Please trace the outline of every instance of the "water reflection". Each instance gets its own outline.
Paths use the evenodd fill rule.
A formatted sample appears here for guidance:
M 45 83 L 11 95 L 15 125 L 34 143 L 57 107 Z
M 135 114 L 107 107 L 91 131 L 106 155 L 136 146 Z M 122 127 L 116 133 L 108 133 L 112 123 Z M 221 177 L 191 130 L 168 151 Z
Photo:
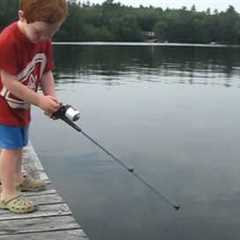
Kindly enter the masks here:
M 77 81 L 89 84 L 100 84 L 113 85 L 126 84 L 129 82 L 162 82 L 165 84 L 190 84 L 235 87 L 239 87 L 238 77 L 240 73 L 240 53 L 238 48 L 214 48 L 192 47 L 180 47 L 138 46 L 133 47 L 125 46 L 55 46 L 55 51 L 57 67 L 56 75 L 59 83 L 73 83 Z
M 81 118 L 79 123 L 83 129 L 129 165 L 134 167 L 145 179 L 169 197 L 182 205 L 182 211 L 176 213 L 105 155 L 69 127 L 58 121 L 49 121 L 39 110 L 33 113 L 32 141 L 52 181 L 71 207 L 76 218 L 84 228 L 91 239 L 108 240 L 147 240 L 175 240 L 179 239 L 190 240 L 207 239 L 216 240 L 239 240 L 240 210 L 239 206 L 240 196 L 239 125 L 240 119 L 239 108 L 240 96 L 238 86 L 240 67 L 238 49 L 218 48 L 165 47 L 87 46 L 56 46 L 58 96 L 63 102 L 72 104 L 80 110 Z

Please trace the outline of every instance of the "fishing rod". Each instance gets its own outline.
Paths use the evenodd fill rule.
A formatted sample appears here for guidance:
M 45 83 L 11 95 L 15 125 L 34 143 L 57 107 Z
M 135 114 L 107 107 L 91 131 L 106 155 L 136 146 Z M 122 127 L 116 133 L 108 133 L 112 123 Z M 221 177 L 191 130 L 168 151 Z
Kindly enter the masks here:
M 91 137 L 76 124 L 74 122 L 80 119 L 80 115 L 79 111 L 74 108 L 70 105 L 65 105 L 61 104 L 60 108 L 52 115 L 56 119 L 61 119 L 73 128 L 79 132 L 97 146 L 108 155 L 115 161 L 135 177 L 148 188 L 159 197 L 162 199 L 169 205 L 176 210 L 180 210 L 180 205 L 176 203 L 171 200 L 164 194 L 163 194 L 158 190 L 150 184 L 141 176 L 137 173 L 135 172 L 134 168 L 130 167 L 113 154 Z

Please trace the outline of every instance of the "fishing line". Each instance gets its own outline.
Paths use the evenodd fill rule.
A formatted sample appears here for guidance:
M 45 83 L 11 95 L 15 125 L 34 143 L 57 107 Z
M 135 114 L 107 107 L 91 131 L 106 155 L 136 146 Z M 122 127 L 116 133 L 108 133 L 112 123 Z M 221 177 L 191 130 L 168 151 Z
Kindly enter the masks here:
M 61 105 L 61 106 L 58 111 L 53 114 L 53 117 L 57 119 L 61 119 L 73 128 L 79 132 L 89 140 L 97 146 L 115 161 L 135 177 L 143 184 L 154 193 L 159 197 L 162 199 L 169 205 L 176 210 L 180 210 L 180 205 L 176 203 L 169 199 L 169 197 L 162 193 L 150 184 L 141 176 L 137 173 L 135 172 L 134 168 L 130 167 L 112 153 L 109 151 L 94 139 L 91 137 L 76 124 L 73 122 L 76 121 L 80 118 L 80 113 L 70 105 Z

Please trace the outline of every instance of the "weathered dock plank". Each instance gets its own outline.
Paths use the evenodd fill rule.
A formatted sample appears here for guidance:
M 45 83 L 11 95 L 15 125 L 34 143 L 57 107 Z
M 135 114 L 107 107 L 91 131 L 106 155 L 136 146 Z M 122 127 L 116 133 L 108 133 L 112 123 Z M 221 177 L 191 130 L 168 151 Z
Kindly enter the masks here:
M 7 240 L 21 240 L 25 239 L 32 240 L 46 240 L 44 239 L 53 240 L 88 240 L 88 237 L 80 226 L 73 217 L 72 213 L 68 205 L 52 186 L 49 179 L 42 166 L 40 161 L 31 144 L 24 149 L 23 160 L 23 171 L 35 178 L 44 180 L 45 182 L 49 184 L 46 191 L 22 193 L 38 205 L 38 210 L 30 214 L 15 214 L 5 210 L 0 210 L 0 240 L 6 239 Z
M 64 203 L 64 201 L 60 195 L 56 193 L 52 193 L 54 194 L 49 194 L 33 195 L 27 196 L 28 198 L 38 205 L 44 205 L 55 204 Z
M 38 196 L 43 195 L 52 194 L 56 193 L 56 190 L 55 189 L 51 189 L 51 188 L 44 191 L 36 192 L 25 192 L 24 195 L 28 197 L 31 196 Z
M 65 204 L 45 205 L 41 205 L 38 207 L 38 211 L 36 211 L 30 214 L 15 214 L 8 211 L 1 210 L 0 213 L 0 229 L 1 227 L 1 221 L 4 220 L 22 219 L 32 217 L 30 218 L 43 217 L 59 216 L 72 215 L 72 213 L 67 204 L 63 203 Z
M 88 238 L 84 232 L 80 229 L 76 230 L 67 230 L 51 232 L 50 231 L 48 232 L 34 233 L 34 235 L 31 233 L 26 234 L 10 235 L 6 235 L 0 236 L 0 240 L 41 240 L 45 239 L 50 240 L 63 240 L 61 239 L 68 240 L 77 240 L 75 239 L 82 240 L 88 240 Z
M 51 217 L 45 218 L 47 217 L 31 218 L 22 219 L 19 221 L 18 219 L 12 220 L 1 221 L 1 224 L 0 235 L 5 235 L 9 234 L 10 235 L 28 233 L 44 232 L 74 229 L 79 229 L 79 226 L 75 220 L 70 216 L 59 216 L 55 217 Z

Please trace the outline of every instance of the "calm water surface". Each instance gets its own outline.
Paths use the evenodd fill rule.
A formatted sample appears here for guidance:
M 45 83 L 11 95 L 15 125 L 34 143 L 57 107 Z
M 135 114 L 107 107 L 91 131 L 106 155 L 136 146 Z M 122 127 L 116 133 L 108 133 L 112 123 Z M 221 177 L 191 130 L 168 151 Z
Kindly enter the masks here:
M 84 130 L 124 161 L 163 193 L 182 205 L 182 211 L 176 212 L 139 182 L 110 158 L 81 135 L 61 122 L 48 120 L 39 110 L 34 109 L 31 139 L 45 168 L 57 189 L 70 205 L 76 218 L 92 240 L 160 240 L 194 240 L 210 239 L 227 240 L 240 240 L 240 160 L 239 153 L 240 131 L 240 48 L 176 47 L 150 46 L 55 46 L 57 91 L 62 102 L 71 104 L 80 110 L 81 116 L 79 123 Z

